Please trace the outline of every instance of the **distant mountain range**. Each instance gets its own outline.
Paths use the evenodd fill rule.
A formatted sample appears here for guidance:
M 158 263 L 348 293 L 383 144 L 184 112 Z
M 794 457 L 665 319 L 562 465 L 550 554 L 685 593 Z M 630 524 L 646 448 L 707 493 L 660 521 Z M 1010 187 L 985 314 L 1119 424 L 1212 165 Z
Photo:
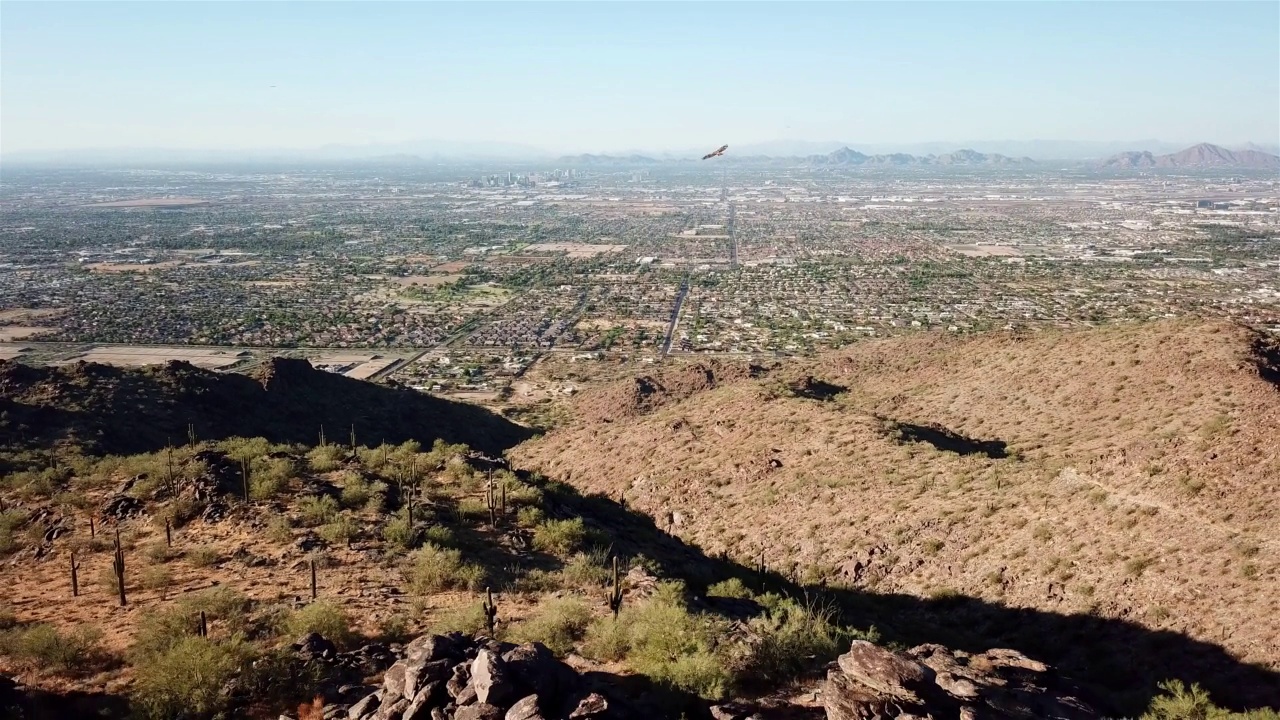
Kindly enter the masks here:
M 1117 169 L 1168 168 L 1224 167 L 1247 169 L 1280 169 L 1280 156 L 1253 149 L 1233 151 L 1216 145 L 1202 143 L 1178 152 L 1154 156 L 1150 151 L 1133 151 L 1123 152 L 1112 156 L 1101 163 L 1101 167 Z
M 922 143 L 897 145 L 800 141 L 778 141 L 734 144 L 731 138 L 728 154 L 714 160 L 714 164 L 826 168 L 850 167 L 883 168 L 929 166 L 1022 166 L 1032 163 L 1078 163 L 1107 168 L 1237 167 L 1249 169 L 1274 169 L 1280 146 L 1249 143 L 1228 148 L 1204 143 L 1188 149 L 1158 141 L 1141 141 L 1127 144 L 1067 141 L 997 141 L 964 144 Z M 403 165 L 469 163 L 493 164 L 530 163 L 570 166 L 649 166 L 665 163 L 699 163 L 699 157 L 717 144 L 713 141 L 705 148 L 655 153 L 638 149 L 612 153 L 557 156 L 535 147 L 510 143 L 455 142 L 426 139 L 393 144 L 333 145 L 311 149 L 249 150 L 124 149 L 8 152 L 2 156 L 5 163 L 124 166 L 131 165 L 175 165 L 209 163 L 304 163 L 345 162 Z
M 939 155 L 918 156 L 904 153 L 869 155 L 845 147 L 825 155 L 813 155 L 804 159 L 804 164 L 815 167 L 830 166 L 872 166 L 893 167 L 916 166 L 962 166 L 977 165 L 998 166 L 1034 163 L 1030 158 L 1014 158 L 999 154 L 986 154 L 969 149 L 964 149 Z

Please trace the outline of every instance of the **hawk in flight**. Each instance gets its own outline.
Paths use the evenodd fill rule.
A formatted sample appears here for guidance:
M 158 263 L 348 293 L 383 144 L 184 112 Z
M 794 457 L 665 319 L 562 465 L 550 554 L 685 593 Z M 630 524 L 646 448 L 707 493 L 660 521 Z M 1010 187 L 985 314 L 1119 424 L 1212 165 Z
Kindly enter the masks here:
M 724 145 L 716 150 L 703 156 L 701 160 L 705 160 L 713 157 L 722 156 L 727 149 L 729 145 Z

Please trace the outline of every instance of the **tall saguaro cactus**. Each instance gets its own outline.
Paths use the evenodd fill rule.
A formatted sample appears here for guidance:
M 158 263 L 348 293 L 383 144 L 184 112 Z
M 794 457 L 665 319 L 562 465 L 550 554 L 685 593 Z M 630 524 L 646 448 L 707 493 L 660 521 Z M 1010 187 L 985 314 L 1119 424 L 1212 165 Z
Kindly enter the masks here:
M 487 598 L 482 605 L 483 612 L 485 616 L 488 633 L 491 638 L 494 635 L 496 622 L 497 608 L 493 598 L 491 588 L 486 587 L 486 594 Z
M 616 621 L 622 605 L 623 596 L 617 556 L 614 555 L 612 565 L 612 585 L 608 599 L 610 609 Z
M 79 561 L 77 560 L 75 550 L 72 550 L 70 554 L 70 572 L 73 595 L 73 597 L 78 597 L 79 592 L 78 579 L 78 572 L 80 565 Z
M 120 539 L 119 530 L 117 527 L 115 535 L 115 550 L 113 562 L 113 568 L 116 578 L 119 595 L 120 606 L 123 607 L 127 605 L 125 582 L 125 563 L 123 550 Z

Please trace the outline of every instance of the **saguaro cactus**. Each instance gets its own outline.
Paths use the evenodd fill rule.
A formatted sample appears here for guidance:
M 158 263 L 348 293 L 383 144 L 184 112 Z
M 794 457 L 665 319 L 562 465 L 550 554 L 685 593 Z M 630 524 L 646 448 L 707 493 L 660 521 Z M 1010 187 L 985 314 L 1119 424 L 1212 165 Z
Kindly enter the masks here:
M 621 580 L 617 555 L 614 555 L 612 565 L 612 585 L 608 599 L 609 605 L 615 619 L 616 620 L 620 612 L 623 598 Z
M 115 536 L 115 550 L 113 562 L 113 568 L 116 578 L 119 595 L 120 606 L 125 607 L 127 603 L 125 583 L 125 563 L 123 549 L 120 540 L 118 527 Z
M 81 564 L 77 561 L 75 550 L 72 550 L 70 554 L 70 574 L 73 593 L 73 597 L 78 597 L 78 570 Z
M 310 577 L 311 597 L 314 601 L 317 597 L 317 579 L 316 562 L 313 556 L 310 561 Z
M 491 588 L 486 587 L 486 593 L 487 597 L 482 606 L 486 621 L 486 626 L 490 637 L 494 636 L 496 622 L 497 608 L 492 595 Z

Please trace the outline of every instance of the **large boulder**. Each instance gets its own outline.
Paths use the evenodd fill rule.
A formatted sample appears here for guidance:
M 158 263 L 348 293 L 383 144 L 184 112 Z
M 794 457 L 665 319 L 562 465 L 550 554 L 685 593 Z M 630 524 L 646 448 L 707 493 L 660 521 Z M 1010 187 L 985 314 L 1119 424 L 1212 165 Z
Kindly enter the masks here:
M 843 672 L 855 681 L 878 693 L 913 703 L 922 703 L 921 694 L 934 679 L 933 670 L 904 656 L 862 640 L 855 640 L 848 652 L 838 658 L 838 665 Z
M 471 680 L 470 685 L 475 691 L 478 702 L 504 708 L 510 706 L 518 697 L 516 684 L 502 659 L 489 648 L 479 650 L 471 666 Z
M 1094 720 L 1100 716 L 1079 698 L 1076 690 L 1047 666 L 1012 650 L 993 650 L 974 655 L 936 645 L 922 645 L 900 654 L 863 641 L 855 641 L 849 652 L 841 656 L 828 673 L 821 695 L 828 720 L 907 720 L 911 718 L 959 718 L 967 720 L 986 718 L 1023 718 L 1039 720 Z

